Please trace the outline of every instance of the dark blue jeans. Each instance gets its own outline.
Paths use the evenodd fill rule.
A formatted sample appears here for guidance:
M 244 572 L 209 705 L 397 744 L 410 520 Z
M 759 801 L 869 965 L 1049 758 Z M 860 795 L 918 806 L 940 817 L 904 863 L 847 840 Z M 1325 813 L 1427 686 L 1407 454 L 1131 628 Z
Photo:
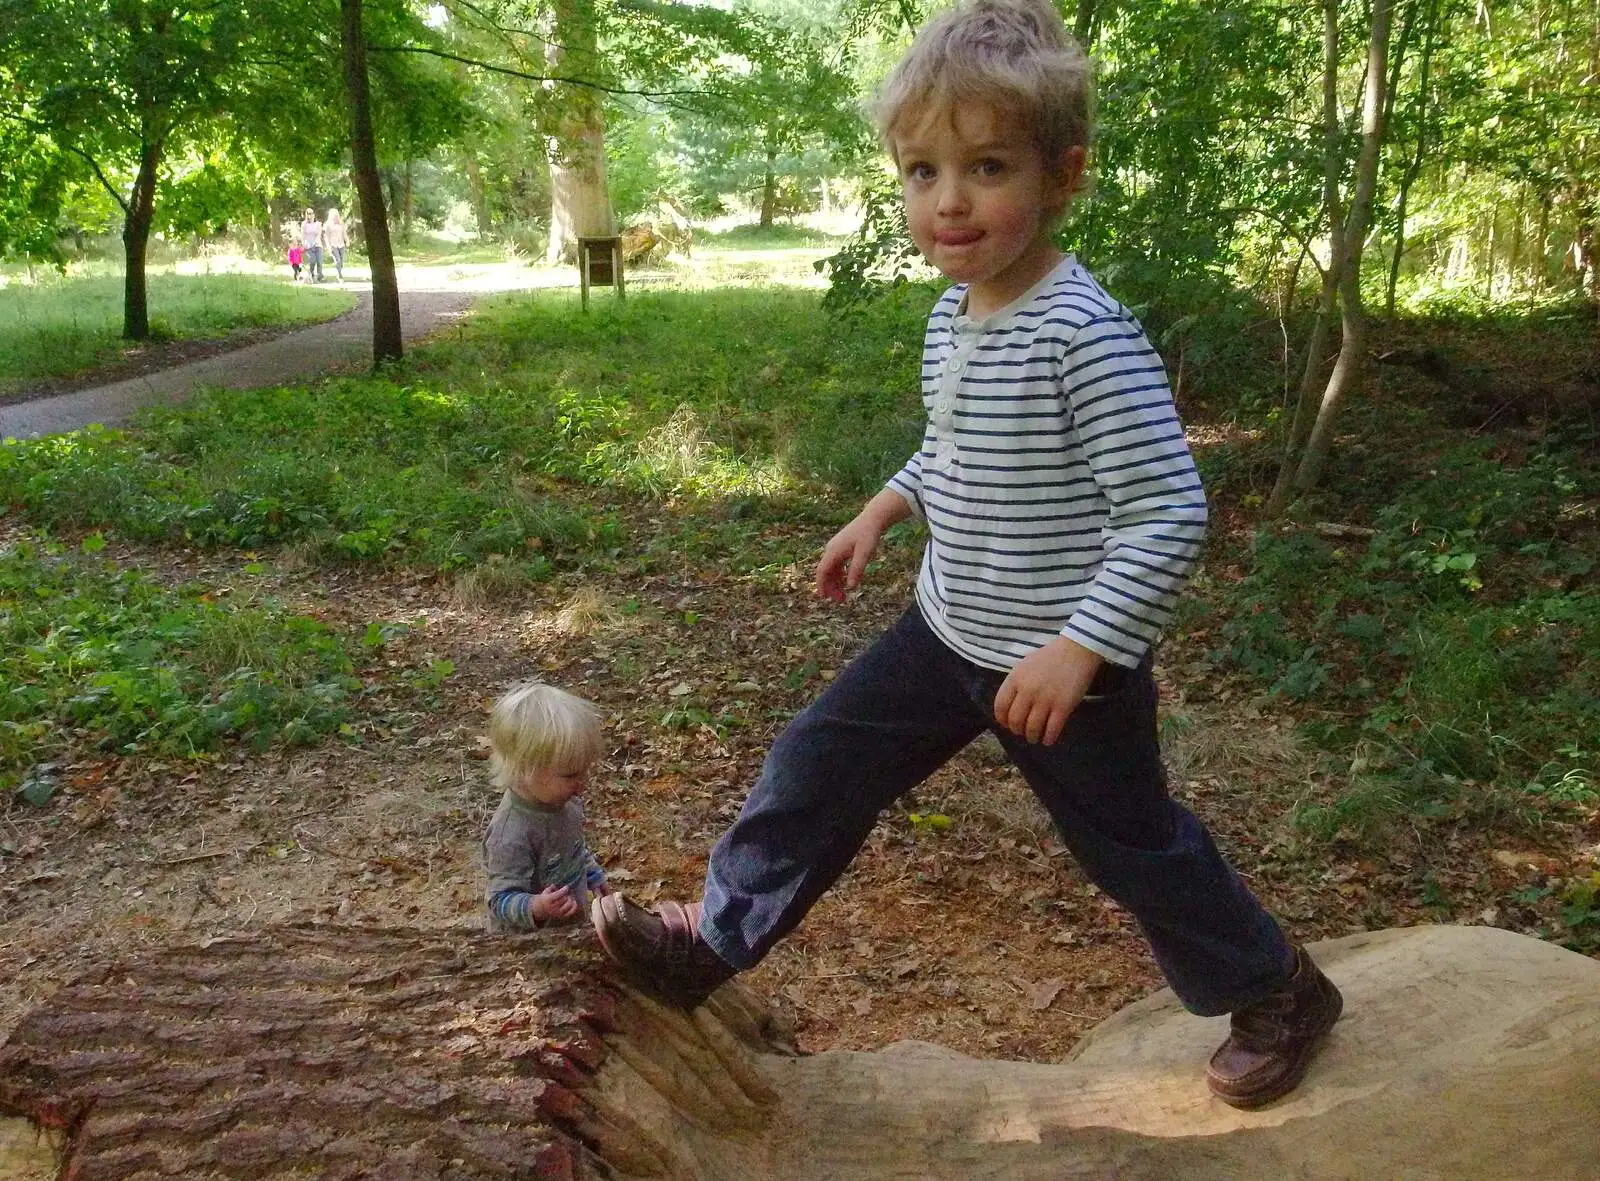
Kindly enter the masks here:
M 1191 1012 L 1213 1016 L 1249 1004 L 1283 983 L 1292 969 L 1292 953 L 1279 928 L 1221 856 L 1199 819 L 1169 796 L 1157 740 L 1155 687 L 1148 661 L 1136 670 L 1106 664 L 1053 746 L 1031 743 L 996 725 L 991 707 L 1005 674 L 970 663 L 936 638 L 915 605 L 848 667 L 778 738 L 734 826 L 718 841 L 711 854 L 701 932 L 720 956 L 740 970 L 752 967 L 797 924 L 852 862 L 882 810 L 922 781 L 986 729 L 994 733 L 1040 799 L 1086 876 L 1137 918 L 1170 985 Z

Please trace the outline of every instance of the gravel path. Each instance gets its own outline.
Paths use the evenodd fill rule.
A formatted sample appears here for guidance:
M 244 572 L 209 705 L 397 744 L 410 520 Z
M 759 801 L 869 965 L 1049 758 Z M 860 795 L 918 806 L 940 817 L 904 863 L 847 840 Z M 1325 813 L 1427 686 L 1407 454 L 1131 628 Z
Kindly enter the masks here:
M 0 405 L 0 438 L 30 438 L 78 429 L 93 423 L 117 425 L 127 422 L 137 410 L 150 405 L 180 402 L 198 389 L 219 387 L 240 390 L 275 385 L 336 373 L 365 371 L 371 364 L 371 291 L 365 283 L 349 285 L 360 293 L 357 307 L 337 319 L 188 364 L 100 386 Z M 569 272 L 537 272 L 509 264 L 445 268 L 411 268 L 400 275 L 403 338 L 410 342 L 462 320 L 479 294 L 544 286 L 575 285 L 576 275 Z

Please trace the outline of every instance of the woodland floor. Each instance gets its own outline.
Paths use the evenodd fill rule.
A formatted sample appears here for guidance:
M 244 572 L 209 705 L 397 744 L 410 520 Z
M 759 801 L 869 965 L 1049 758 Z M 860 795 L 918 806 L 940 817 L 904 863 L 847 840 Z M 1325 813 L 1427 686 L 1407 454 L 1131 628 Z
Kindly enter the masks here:
M 142 945 L 307 919 L 458 927 L 462 939 L 484 938 L 478 843 L 498 795 L 486 784 L 482 731 L 488 705 L 510 682 L 537 674 L 589 696 L 606 710 L 612 747 L 587 799 L 591 841 L 615 884 L 640 899 L 697 897 L 708 847 L 730 821 L 782 722 L 907 602 L 918 549 L 904 542 L 889 549 L 862 593 L 843 609 L 812 597 L 809 558 L 774 574 L 734 575 L 715 558 L 685 558 L 670 575 L 628 570 L 567 576 L 489 603 L 440 577 L 294 566 L 292 550 L 251 574 L 243 557 L 113 545 L 101 555 L 170 582 L 204 582 L 218 594 L 268 594 L 357 635 L 372 622 L 409 625 L 383 655 L 391 664 L 447 658 L 455 671 L 430 693 L 376 691 L 364 702 L 351 736 L 307 749 L 172 765 L 133 760 L 71 765 L 50 808 L 6 803 L 0 826 L 0 1034 L 87 961 Z M 903 1039 L 933 1040 L 977 1056 L 1059 1060 L 1091 1026 L 1162 983 L 1142 939 L 1126 915 L 1082 879 L 1019 778 L 984 739 L 882 819 L 850 873 L 749 980 L 793 1016 L 803 1049 L 875 1048 Z M 1184 667 L 1198 656 L 1176 641 L 1162 651 L 1163 731 L 1175 794 L 1199 811 L 1247 879 L 1297 939 L 1312 940 L 1372 928 L 1451 920 L 1535 931 L 1539 916 L 1515 903 L 1512 892 L 1600 856 L 1596 822 L 1503 831 L 1419 822 L 1376 849 L 1297 845 L 1285 820 L 1295 802 L 1338 791 L 1339 777 L 1296 739 L 1294 719 L 1275 705 L 1210 677 L 1204 699 L 1185 689 Z M 707 527 L 703 509 L 675 503 L 630 503 L 572 488 L 620 517 L 630 539 Z M 819 552 L 828 524 L 772 524 L 762 537 L 797 555 Z M 722 707 L 738 700 L 754 724 L 718 725 Z M 949 817 L 948 828 L 913 821 L 911 812 Z
M 614 884 L 640 900 L 698 897 L 708 848 L 730 822 L 782 724 L 909 601 L 919 545 L 892 543 L 846 608 L 813 597 L 812 564 L 836 522 L 814 511 L 760 526 L 761 549 L 797 556 L 790 566 L 753 569 L 715 541 L 738 507 L 634 499 L 567 484 L 561 496 L 621 522 L 625 550 L 608 569 L 587 568 L 497 596 L 473 591 L 472 579 L 303 563 L 292 549 L 264 556 L 111 543 L 99 556 L 173 584 L 202 584 L 216 596 L 271 597 L 357 637 L 375 623 L 392 632 L 345 737 L 311 747 L 165 764 L 137 757 L 68 765 L 47 808 L 0 799 L 0 1041 L 20 1016 L 89 961 L 141 946 L 306 919 L 458 928 L 463 940 L 484 938 L 479 840 L 498 797 L 487 781 L 482 734 L 489 704 L 511 683 L 537 674 L 591 698 L 605 710 L 611 747 L 587 798 L 590 838 Z M 979 1056 L 1057 1061 L 1096 1023 L 1162 984 L 1142 937 L 1125 913 L 1085 882 L 1020 779 L 986 738 L 883 816 L 851 871 L 748 980 L 793 1017 L 804 1050 L 873 1048 L 921 1038 Z M 1414 819 L 1378 840 L 1306 844 L 1288 824 L 1294 806 L 1337 798 L 1350 772 L 1301 741 L 1294 707 L 1209 668 L 1204 638 L 1177 632 L 1159 653 L 1164 745 L 1175 795 L 1197 810 L 1251 886 L 1299 941 L 1428 922 L 1483 923 L 1548 936 L 1550 915 L 1529 902 L 1547 882 L 1600 870 L 1600 818 L 1592 808 L 1560 821 Z M 1238 553 L 1252 523 L 1224 509 L 1213 520 L 1213 548 Z M 437 684 L 405 686 L 404 669 L 449 660 L 454 672 Z M 25 529 L 0 519 L 0 548 L 14 543 Z M 632 560 L 646 549 L 674 554 L 669 563 Z

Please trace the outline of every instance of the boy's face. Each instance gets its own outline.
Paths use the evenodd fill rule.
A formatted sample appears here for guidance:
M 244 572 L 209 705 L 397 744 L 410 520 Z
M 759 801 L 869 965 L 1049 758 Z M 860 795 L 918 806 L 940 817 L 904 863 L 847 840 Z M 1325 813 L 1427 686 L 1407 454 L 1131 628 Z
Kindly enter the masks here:
M 975 316 L 989 315 L 1024 293 L 1060 260 L 1051 237 L 1052 220 L 1064 209 L 1083 163 L 1083 149 L 1071 148 L 1061 160 L 1047 161 L 1031 136 L 1003 112 L 976 102 L 953 110 L 944 106 L 909 112 L 894 139 L 911 237 L 927 259 L 953 281 L 969 283 L 968 312 Z
M 579 795 L 585 790 L 589 767 L 585 765 L 557 765 L 534 769 L 521 776 L 512 786 L 515 793 L 526 800 L 551 806 L 560 806 Z

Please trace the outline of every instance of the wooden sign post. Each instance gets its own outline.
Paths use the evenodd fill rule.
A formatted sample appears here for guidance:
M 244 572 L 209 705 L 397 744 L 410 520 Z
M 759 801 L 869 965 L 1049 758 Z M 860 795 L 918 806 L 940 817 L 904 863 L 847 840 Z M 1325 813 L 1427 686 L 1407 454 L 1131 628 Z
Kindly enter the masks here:
M 587 311 L 590 286 L 614 286 L 619 300 L 624 298 L 624 270 L 620 236 L 582 237 L 577 238 L 582 310 Z

